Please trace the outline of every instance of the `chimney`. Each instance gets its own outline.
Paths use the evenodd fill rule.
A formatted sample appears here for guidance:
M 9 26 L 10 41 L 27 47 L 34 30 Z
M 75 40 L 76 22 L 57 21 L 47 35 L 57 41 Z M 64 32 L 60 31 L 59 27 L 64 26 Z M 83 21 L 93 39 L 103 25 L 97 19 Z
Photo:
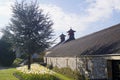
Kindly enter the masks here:
M 67 41 L 75 40 L 74 33 L 75 32 L 77 32 L 71 29 L 67 32 L 69 36 L 69 39 Z
M 62 42 L 66 41 L 65 40 L 65 35 L 62 33 L 60 36 L 61 43 Z

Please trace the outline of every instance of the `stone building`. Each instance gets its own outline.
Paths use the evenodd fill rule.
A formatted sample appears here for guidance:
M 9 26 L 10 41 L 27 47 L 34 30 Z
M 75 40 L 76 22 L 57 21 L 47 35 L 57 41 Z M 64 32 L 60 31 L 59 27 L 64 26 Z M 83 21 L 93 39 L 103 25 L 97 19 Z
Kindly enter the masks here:
M 52 48 L 47 51 L 46 50 L 46 54 L 44 58 L 46 63 L 51 65 L 56 66 L 60 68 L 67 67 L 69 67 L 74 70 L 79 70 L 81 74 L 91 79 L 95 79 L 96 80 L 101 79 L 116 80 L 120 80 L 120 24 L 113 26 L 108 28 L 94 33 L 81 38 L 77 39 L 74 38 L 74 33 L 75 31 L 71 29 L 71 30 L 68 31 L 69 37 L 69 39 L 60 43 L 56 46 Z

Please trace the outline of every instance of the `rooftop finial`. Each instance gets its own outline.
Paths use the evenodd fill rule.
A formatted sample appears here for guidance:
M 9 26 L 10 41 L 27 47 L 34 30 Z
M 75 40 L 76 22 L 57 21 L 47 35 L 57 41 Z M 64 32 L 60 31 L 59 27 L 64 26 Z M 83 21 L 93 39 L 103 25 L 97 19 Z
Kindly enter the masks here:
M 70 30 L 68 31 L 67 32 L 69 36 L 69 37 L 68 41 L 75 40 L 74 33 L 75 32 L 77 31 L 74 31 L 70 26 Z
M 60 36 L 61 42 L 65 41 L 65 35 L 62 33 Z

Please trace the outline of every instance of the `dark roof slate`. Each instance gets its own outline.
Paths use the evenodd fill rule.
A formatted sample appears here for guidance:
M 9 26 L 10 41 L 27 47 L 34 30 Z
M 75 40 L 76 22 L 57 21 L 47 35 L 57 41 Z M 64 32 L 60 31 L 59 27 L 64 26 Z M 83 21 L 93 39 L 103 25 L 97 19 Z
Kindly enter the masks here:
M 55 47 L 50 50 L 51 53 L 50 53 L 45 56 L 54 57 L 74 57 L 82 55 L 100 55 L 107 54 L 120 53 L 120 24 L 113 26 L 109 28 L 102 30 L 86 36 L 72 41 L 68 42 L 64 44 L 59 45 Z

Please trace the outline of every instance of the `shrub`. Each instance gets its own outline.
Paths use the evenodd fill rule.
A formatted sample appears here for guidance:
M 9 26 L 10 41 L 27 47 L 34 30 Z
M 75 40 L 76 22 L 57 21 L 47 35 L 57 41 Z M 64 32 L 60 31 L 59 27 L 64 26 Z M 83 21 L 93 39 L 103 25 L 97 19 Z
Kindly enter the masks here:
M 25 53 L 21 55 L 20 58 L 23 59 L 27 59 L 28 58 L 28 54 L 25 54 Z
M 44 61 L 40 59 L 42 58 L 33 58 L 33 63 L 36 62 L 42 62 Z
M 8 53 L 0 55 L 0 61 L 3 66 L 10 66 L 14 63 L 13 62 L 15 59 L 16 58 L 15 53 Z
M 16 58 L 13 63 L 13 66 L 19 66 L 20 64 L 23 60 L 24 59 Z
M 17 75 L 19 79 L 24 80 L 61 80 L 56 77 L 54 72 L 38 64 L 35 63 L 31 65 L 31 70 L 29 70 L 28 71 L 27 66 L 18 67 L 17 69 L 18 71 L 16 72 L 16 76 Z
M 53 69 L 54 71 L 64 75 L 73 79 L 74 80 L 88 80 L 82 75 L 81 75 L 79 71 L 74 71 L 68 67 L 62 68 L 54 67 Z
M 45 66 L 50 69 L 53 69 L 53 65 L 51 63 L 50 65 L 48 64 Z
M 12 65 L 12 64 L 16 57 L 15 52 L 14 53 L 11 49 L 11 44 L 6 42 L 7 41 L 1 40 L 0 41 L 0 61 L 1 65 L 5 66 L 9 66 Z

